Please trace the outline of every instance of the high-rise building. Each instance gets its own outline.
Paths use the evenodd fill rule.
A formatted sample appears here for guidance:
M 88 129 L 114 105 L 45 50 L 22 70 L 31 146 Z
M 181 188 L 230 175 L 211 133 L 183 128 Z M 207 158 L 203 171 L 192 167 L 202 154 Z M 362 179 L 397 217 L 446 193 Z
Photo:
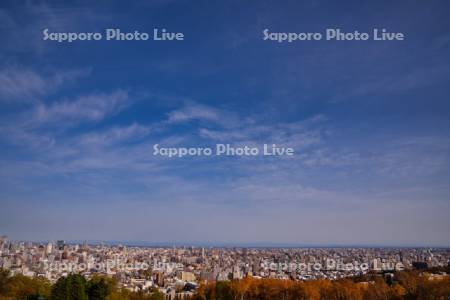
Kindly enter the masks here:
M 0 235 L 0 249 L 4 247 L 6 244 L 8 239 L 6 235 L 2 235 L 1 237 Z
M 53 245 L 50 241 L 46 246 L 46 253 L 47 255 L 51 253 L 53 249 Z
M 62 250 L 60 251 L 64 250 L 65 242 L 64 240 L 58 240 L 57 242 L 57 246 L 58 250 Z

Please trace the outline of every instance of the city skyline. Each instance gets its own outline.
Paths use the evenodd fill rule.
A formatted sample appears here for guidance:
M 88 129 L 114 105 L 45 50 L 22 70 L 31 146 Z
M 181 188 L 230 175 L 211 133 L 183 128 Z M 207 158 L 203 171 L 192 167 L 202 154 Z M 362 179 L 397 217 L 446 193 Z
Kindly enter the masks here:
M 361 294 L 370 294 L 368 287 L 377 291 L 389 290 L 391 285 L 395 286 L 398 296 L 405 296 L 404 289 L 398 289 L 399 284 L 409 289 L 408 283 L 401 278 L 422 278 L 423 294 L 448 295 L 448 274 L 450 254 L 449 249 L 416 248 L 271 248 L 201 247 L 143 247 L 120 245 L 110 245 L 70 244 L 63 240 L 45 243 L 19 242 L 10 241 L 6 236 L 0 236 L 0 264 L 1 276 L 9 276 L 8 286 L 13 286 L 16 280 L 26 278 L 30 283 L 35 282 L 37 286 L 52 286 L 51 290 L 37 287 L 22 292 L 30 294 L 36 293 L 54 298 L 62 282 L 75 280 L 93 283 L 102 280 L 110 283 L 111 287 L 108 293 L 123 293 L 119 299 L 125 299 L 130 292 L 140 293 L 141 298 L 158 292 L 165 296 L 158 299 L 189 299 L 194 295 L 203 293 L 205 287 L 212 284 L 226 285 L 280 283 L 292 285 L 297 284 L 299 288 L 309 285 L 314 286 L 320 282 L 339 286 L 338 293 L 343 294 L 346 288 L 341 286 L 342 282 L 350 284 Z M 69 287 L 61 290 L 64 299 L 68 289 L 83 293 L 86 289 L 79 285 L 73 287 Z M 3 288 L 2 293 L 12 295 L 18 294 L 17 290 L 9 291 Z M 243 289 L 241 298 L 253 292 Z M 323 299 L 330 299 L 329 294 L 319 293 Z M 95 297 L 88 287 L 87 292 L 90 299 Z M 279 290 L 285 294 L 291 290 L 285 287 Z M 268 293 L 265 289 L 261 289 L 262 296 Z M 306 289 L 313 296 L 311 289 Z M 431 288 L 426 284 L 432 282 Z
M 133 241 L 226 244 L 416 246 L 450 247 L 450 117 L 450 26 L 448 1 L 397 3 L 381 1 L 375 3 L 316 1 L 257 2 L 183 1 L 100 2 L 70 1 L 64 4 L 52 1 L 3 1 L 0 5 L 0 207 L 0 233 L 17 240 Z M 262 148 L 264 144 L 292 148 L 295 155 L 263 156 L 203 156 L 167 157 L 154 154 L 154 146 L 174 148 L 214 148 L 217 143 Z M 331 27 L 347 32 L 372 32 L 377 28 L 404 35 L 404 40 L 363 41 L 309 40 L 288 43 L 264 39 L 264 32 L 324 32 Z M 104 33 L 109 27 L 123 31 L 183 33 L 183 40 L 145 41 L 92 40 L 67 42 L 45 39 L 45 32 Z
M 307 249 L 311 248 L 324 249 L 347 248 L 354 248 L 363 249 L 367 248 L 392 249 L 425 249 L 429 248 L 440 249 L 446 249 L 450 248 L 449 246 L 440 245 L 398 244 L 337 244 L 325 243 L 317 244 L 295 243 L 279 243 L 267 241 L 253 242 L 222 242 L 218 241 L 214 242 L 206 241 L 185 241 L 179 240 L 169 241 L 160 241 L 142 240 L 138 241 L 124 240 L 67 240 L 62 237 L 45 240 L 31 240 L 15 239 L 6 235 L 2 235 L 12 242 L 19 243 L 32 243 L 39 244 L 56 243 L 61 240 L 68 245 L 80 245 L 85 244 L 93 246 L 98 246 L 103 245 L 111 247 L 120 246 L 151 248 L 193 247 L 196 248 L 221 248 L 225 249 L 229 248 L 268 249 Z

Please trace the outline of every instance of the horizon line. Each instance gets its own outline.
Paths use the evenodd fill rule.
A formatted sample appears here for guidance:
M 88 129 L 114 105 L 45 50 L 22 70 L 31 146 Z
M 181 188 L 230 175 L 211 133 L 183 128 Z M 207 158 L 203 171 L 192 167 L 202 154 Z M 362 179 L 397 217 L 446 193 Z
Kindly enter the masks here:
M 128 240 L 81 240 L 77 239 L 71 240 L 58 239 L 52 240 L 36 240 L 10 239 L 10 241 L 17 242 L 23 242 L 42 243 L 55 242 L 59 240 L 63 240 L 68 244 L 81 244 L 86 243 L 89 245 L 94 245 L 105 244 L 109 246 L 116 246 L 120 245 L 132 247 L 161 247 L 165 248 L 174 247 L 197 247 L 220 248 L 445 248 L 450 248 L 450 245 L 422 244 L 399 244 L 367 243 L 350 243 L 346 244 L 340 243 L 300 243 L 278 242 L 270 242 L 266 241 L 262 242 L 235 242 L 203 241 L 146 241 L 142 240 L 138 241 Z

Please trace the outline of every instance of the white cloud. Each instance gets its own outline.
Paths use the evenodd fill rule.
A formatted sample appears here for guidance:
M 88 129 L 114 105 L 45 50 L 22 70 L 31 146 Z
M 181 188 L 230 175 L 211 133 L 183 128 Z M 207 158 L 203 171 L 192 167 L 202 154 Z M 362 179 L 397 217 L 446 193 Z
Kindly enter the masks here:
M 35 101 L 37 97 L 45 95 L 54 91 L 65 83 L 71 82 L 80 77 L 86 75 L 91 71 L 88 69 L 83 69 L 64 71 L 58 71 L 53 74 L 46 76 L 31 69 L 26 69 L 18 67 L 7 67 L 0 71 L 0 102 L 28 102 Z
M 108 146 L 127 141 L 137 139 L 144 137 L 150 133 L 150 127 L 140 125 L 136 123 L 130 124 L 132 125 L 121 127 L 114 127 L 102 132 L 93 132 L 85 134 L 79 138 L 79 145 L 90 147 Z
M 96 93 L 80 96 L 74 100 L 65 100 L 49 104 L 40 104 L 34 109 L 32 119 L 32 124 L 36 125 L 57 122 L 75 123 L 85 121 L 99 121 L 107 117 L 117 114 L 130 104 L 130 98 L 127 92 L 122 90 L 118 90 L 111 93 Z
M 233 144 L 237 143 L 242 144 L 250 144 L 255 145 L 265 143 L 275 143 L 279 145 L 294 147 L 299 150 L 312 145 L 317 145 L 321 143 L 326 132 L 320 125 L 327 119 L 323 115 L 318 115 L 298 122 L 286 123 L 280 123 L 269 126 L 262 120 L 246 119 L 248 120 L 237 123 L 234 127 L 217 130 L 202 128 L 199 131 L 200 136 L 207 139 Z
M 167 123 L 179 123 L 194 120 L 204 120 L 217 122 L 220 117 L 220 112 L 216 109 L 206 106 L 198 104 L 190 104 L 180 109 L 173 111 L 168 114 Z

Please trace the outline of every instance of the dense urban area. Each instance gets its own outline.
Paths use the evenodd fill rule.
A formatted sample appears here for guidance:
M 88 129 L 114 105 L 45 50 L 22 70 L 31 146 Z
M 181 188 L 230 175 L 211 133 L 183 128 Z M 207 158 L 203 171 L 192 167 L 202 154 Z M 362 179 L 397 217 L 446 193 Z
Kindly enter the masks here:
M 449 271 L 450 249 L 444 248 L 255 248 L 221 247 L 149 247 L 105 244 L 67 243 L 63 240 L 42 243 L 36 242 L 10 241 L 3 235 L 0 239 L 0 299 L 113 299 L 330 299 L 420 299 L 425 295 L 435 295 L 431 299 L 446 299 L 450 294 Z M 67 295 L 71 288 L 77 291 L 78 295 Z M 345 296 L 333 298 L 333 293 Z

